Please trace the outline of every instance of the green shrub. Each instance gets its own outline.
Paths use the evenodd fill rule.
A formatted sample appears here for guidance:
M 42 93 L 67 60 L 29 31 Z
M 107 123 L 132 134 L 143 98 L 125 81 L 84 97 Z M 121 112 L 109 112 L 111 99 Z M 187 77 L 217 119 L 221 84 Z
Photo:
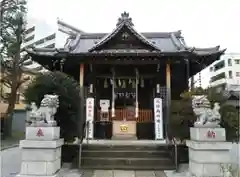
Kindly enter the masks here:
M 225 128 L 226 130 L 226 137 L 228 141 L 239 141 L 239 114 L 234 106 L 228 105 L 223 105 L 220 110 L 220 113 L 222 117 L 221 126 Z
M 204 90 L 201 88 L 196 88 L 196 89 L 192 91 L 188 91 L 181 94 L 182 99 L 180 100 L 172 100 L 171 105 L 171 110 L 169 124 L 169 135 L 178 138 L 182 140 L 191 138 L 190 137 L 190 133 L 189 128 L 193 125 L 196 120 L 196 117 L 193 112 L 192 107 L 192 103 L 191 96 L 194 95 L 203 95 L 203 94 L 208 96 L 208 98 L 212 105 L 216 102 L 219 102 L 221 106 L 220 112 L 221 116 L 221 126 L 225 128 L 226 130 L 226 137 L 228 141 L 231 141 L 238 140 L 239 134 L 239 115 L 238 111 L 235 107 L 230 105 L 226 105 L 227 98 L 222 95 L 224 94 L 220 93 L 217 93 L 214 88 L 213 90 L 212 88 Z
M 41 101 L 45 94 L 57 94 L 59 97 L 59 107 L 55 116 L 57 122 L 61 129 L 61 136 L 66 140 L 73 140 L 75 136 L 79 136 L 81 130 L 79 129 L 80 125 L 79 114 L 80 100 L 79 91 L 80 91 L 78 83 L 72 78 L 63 73 L 59 72 L 51 72 L 39 75 L 35 78 L 25 91 L 24 94 L 26 102 L 29 104 L 34 101 L 39 106 Z
M 180 139 L 181 140 L 189 139 L 190 135 L 190 128 L 193 124 L 196 119 L 196 118 L 193 113 L 191 102 L 191 100 L 183 99 L 181 100 L 172 100 L 171 105 L 171 110 L 169 124 L 170 126 L 169 130 L 169 134 L 171 137 L 175 137 Z

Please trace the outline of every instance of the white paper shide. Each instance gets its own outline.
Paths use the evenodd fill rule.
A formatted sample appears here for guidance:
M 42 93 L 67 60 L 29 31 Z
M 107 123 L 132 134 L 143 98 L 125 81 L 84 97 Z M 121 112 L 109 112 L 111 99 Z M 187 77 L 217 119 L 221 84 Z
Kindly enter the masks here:
M 155 139 L 158 140 L 163 139 L 163 120 L 162 105 L 162 99 L 160 98 L 154 98 L 154 113 L 155 129 Z

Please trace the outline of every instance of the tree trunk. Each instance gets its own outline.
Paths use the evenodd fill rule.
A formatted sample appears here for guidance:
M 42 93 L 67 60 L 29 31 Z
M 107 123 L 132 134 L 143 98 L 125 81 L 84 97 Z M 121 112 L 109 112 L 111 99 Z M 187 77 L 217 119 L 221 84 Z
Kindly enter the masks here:
M 6 115 L 6 122 L 5 137 L 12 137 L 12 124 L 13 116 L 15 105 L 17 94 L 16 81 L 15 83 L 13 82 L 11 90 L 10 97 L 8 103 L 8 107 L 6 113 L 7 117 Z

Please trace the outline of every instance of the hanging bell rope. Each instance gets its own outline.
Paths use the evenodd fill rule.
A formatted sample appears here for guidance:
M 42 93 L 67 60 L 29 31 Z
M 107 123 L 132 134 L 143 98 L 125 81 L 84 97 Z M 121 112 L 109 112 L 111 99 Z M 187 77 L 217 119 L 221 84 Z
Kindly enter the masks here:
M 105 78 L 104 83 L 104 88 L 108 88 L 107 78 L 106 80 Z
M 140 83 L 141 88 L 144 88 L 144 79 L 142 77 L 141 81 L 141 85 Z
M 122 88 L 126 88 L 126 81 L 124 80 L 123 79 Z
M 136 84 L 135 81 L 132 81 L 132 88 L 136 88 Z

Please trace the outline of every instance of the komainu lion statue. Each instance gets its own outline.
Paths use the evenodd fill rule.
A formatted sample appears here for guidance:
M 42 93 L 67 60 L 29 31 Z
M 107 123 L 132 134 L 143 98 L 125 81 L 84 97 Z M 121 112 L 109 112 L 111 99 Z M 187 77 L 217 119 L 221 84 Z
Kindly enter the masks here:
M 211 128 L 216 127 L 220 127 L 221 116 L 219 112 L 220 107 L 218 102 L 214 103 L 214 107 L 215 108 L 211 109 L 211 105 L 209 101 L 205 95 L 199 95 L 197 96 L 193 96 L 192 101 L 192 106 L 194 114 L 197 116 L 197 120 L 194 124 L 195 127 L 207 127 Z
M 30 126 L 56 126 L 56 121 L 54 120 L 54 116 L 56 113 L 59 106 L 59 100 L 58 95 L 54 95 L 46 94 L 42 100 L 39 108 L 38 109 L 35 102 L 32 102 L 31 105 L 31 109 L 32 109 L 29 115 L 30 120 L 31 124 Z

